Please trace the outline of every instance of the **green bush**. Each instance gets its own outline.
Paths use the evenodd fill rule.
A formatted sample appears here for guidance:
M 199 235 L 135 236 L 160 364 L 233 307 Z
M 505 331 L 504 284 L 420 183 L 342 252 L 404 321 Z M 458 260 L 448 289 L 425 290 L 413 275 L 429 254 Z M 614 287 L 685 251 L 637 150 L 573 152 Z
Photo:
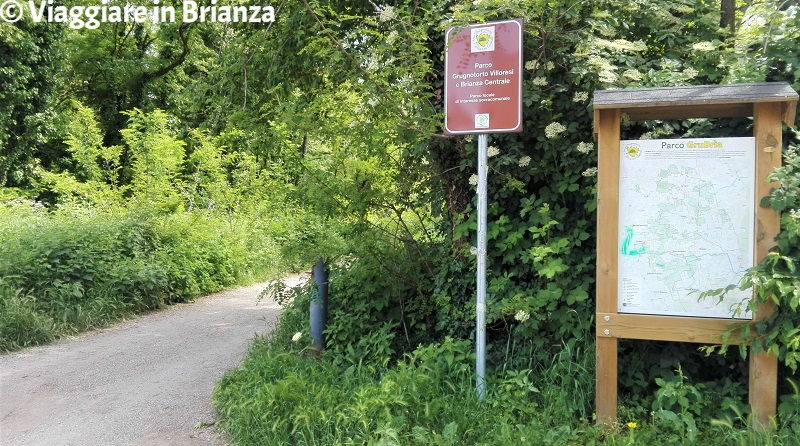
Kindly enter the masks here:
M 30 202 L 19 201 L 0 206 L 0 236 L 5 241 L 0 247 L 0 272 L 4 311 L 0 326 L 4 350 L 45 342 L 60 336 L 104 325 L 134 313 L 158 308 L 169 303 L 185 301 L 237 284 L 273 277 L 285 268 L 279 249 L 265 227 L 252 229 L 259 216 L 221 217 L 213 214 L 200 212 L 163 215 L 134 210 L 121 213 L 86 212 L 76 207 L 65 207 L 50 213 Z
M 287 306 L 274 331 L 253 343 L 247 358 L 239 368 L 229 371 L 217 385 L 212 398 L 220 417 L 219 424 L 236 445 L 318 445 L 341 444 L 387 445 L 619 445 L 683 445 L 726 446 L 732 444 L 763 445 L 798 445 L 795 425 L 776 426 L 776 431 L 764 434 L 744 429 L 741 422 L 707 418 L 707 402 L 729 391 L 690 384 L 681 373 L 659 382 L 660 386 L 653 412 L 620 407 L 620 424 L 607 428 L 595 427 L 591 410 L 593 349 L 579 343 L 563 345 L 549 363 L 533 364 L 534 369 L 489 370 L 486 399 L 482 402 L 477 399 L 474 378 L 474 346 L 468 341 L 446 338 L 443 342 L 421 345 L 396 361 L 338 362 L 326 354 L 320 357 L 307 334 L 308 306 L 311 287 L 291 289 L 276 285 L 267 292 Z M 782 412 L 797 413 L 797 392 L 794 398 L 783 398 Z M 743 419 L 747 416 L 734 406 L 732 413 Z

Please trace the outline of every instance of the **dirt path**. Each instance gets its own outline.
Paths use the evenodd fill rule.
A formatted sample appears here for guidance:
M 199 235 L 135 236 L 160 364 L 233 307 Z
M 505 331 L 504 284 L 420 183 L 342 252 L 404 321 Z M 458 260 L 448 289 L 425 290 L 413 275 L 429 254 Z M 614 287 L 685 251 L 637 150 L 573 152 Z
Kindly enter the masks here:
M 272 301 L 257 301 L 258 294 L 265 288 L 263 284 L 207 296 L 193 303 L 177 305 L 115 326 L 49 345 L 0 356 L 0 444 L 5 446 L 110 445 L 163 446 L 226 445 L 227 441 L 209 425 L 216 419 L 209 399 L 215 383 L 225 371 L 238 366 L 254 334 L 269 331 L 280 312 L 280 307 Z M 301 276 L 294 276 L 288 282 L 298 283 Z

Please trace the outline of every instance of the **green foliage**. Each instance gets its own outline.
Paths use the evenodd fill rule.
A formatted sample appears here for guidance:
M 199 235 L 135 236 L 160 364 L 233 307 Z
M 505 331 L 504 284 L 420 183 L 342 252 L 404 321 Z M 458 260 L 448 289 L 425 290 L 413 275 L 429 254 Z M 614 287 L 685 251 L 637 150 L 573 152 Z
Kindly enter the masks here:
M 428 259 L 390 245 L 362 239 L 361 252 L 365 255 L 355 261 L 342 260 L 341 265 L 332 267 L 329 292 L 334 297 L 329 304 L 329 324 L 325 332 L 329 353 L 335 361 L 346 361 L 351 363 L 384 364 L 410 347 L 430 340 L 430 327 L 434 306 L 425 293 L 430 284 L 426 281 Z
M 145 206 L 166 206 L 165 211 L 175 210 L 180 204 L 180 200 L 176 193 L 176 183 L 184 158 L 184 142 L 174 137 L 168 127 L 167 115 L 162 109 L 146 114 L 137 109 L 125 113 L 130 117 L 129 126 L 121 131 L 122 137 L 130 152 L 132 176 L 131 186 L 134 191 L 134 200 Z
M 257 226 L 258 217 L 241 216 L 223 219 L 213 215 L 181 214 L 163 217 L 156 214 L 130 211 L 122 214 L 81 212 L 77 209 L 64 209 L 47 215 L 42 206 L 22 200 L 0 206 L 0 237 L 5 241 L 0 248 L 0 269 L 3 315 L 0 321 L 3 349 L 13 349 L 48 341 L 53 338 L 104 325 L 136 312 L 158 308 L 168 303 L 184 301 L 233 285 L 275 275 L 284 268 L 279 249 L 270 238 L 270 226 Z
M 14 289 L 4 283 L 0 283 L 0 351 L 9 351 L 50 341 L 53 337 L 53 322 L 36 311 L 34 296 L 24 294 L 19 290 Z
M 271 335 L 256 340 L 242 366 L 225 374 L 213 393 L 213 402 L 221 418 L 220 425 L 236 445 L 303 444 L 307 445 L 340 444 L 443 445 L 467 444 L 484 445 L 540 444 L 545 445 L 618 445 L 697 444 L 716 446 L 735 444 L 762 445 L 797 445 L 793 425 L 778 426 L 772 434 L 761 434 L 726 421 L 698 422 L 707 416 L 707 402 L 717 390 L 690 384 L 681 373 L 661 381 L 653 414 L 635 415 L 621 407 L 621 416 L 629 420 L 625 425 L 608 428 L 594 427 L 592 418 L 578 418 L 574 403 L 584 406 L 582 386 L 591 387 L 593 354 L 578 345 L 565 345 L 550 362 L 532 369 L 489 372 L 485 402 L 477 402 L 473 377 L 474 350 L 471 342 L 447 338 L 442 342 L 420 346 L 393 363 L 337 363 L 317 354 L 306 334 L 308 300 L 312 291 L 308 286 L 291 289 L 276 285 L 271 293 L 286 305 L 284 315 Z M 795 413 L 797 400 L 786 399 L 785 411 Z M 689 426 L 696 428 L 690 435 Z
M 4 22 L 0 24 L 0 106 L 0 187 L 11 186 L 26 186 L 29 177 L 44 157 L 45 162 L 52 161 L 52 156 L 47 149 L 54 139 L 53 122 L 54 115 L 53 104 L 56 91 L 53 79 L 59 67 L 61 60 L 53 51 L 63 34 L 63 27 L 42 23 L 35 23 L 29 19 L 23 19 L 13 23 Z
M 677 368 L 676 377 L 669 381 L 657 377 L 656 382 L 659 386 L 653 406 L 657 418 L 666 422 L 677 431 L 679 436 L 672 436 L 667 439 L 670 443 L 688 444 L 694 444 L 697 438 L 697 423 L 695 417 L 701 415 L 703 399 L 701 387 L 687 383 L 681 368 Z
M 769 196 L 763 200 L 762 206 L 769 206 L 776 211 L 781 213 L 781 230 L 776 238 L 777 250 L 770 253 L 761 263 L 750 269 L 739 284 L 740 289 L 753 289 L 756 296 L 747 303 L 748 311 L 755 311 L 757 306 L 763 303 L 774 304 L 775 310 L 772 315 L 756 323 L 751 333 L 751 327 L 744 327 L 739 334 L 746 337 L 754 334 L 753 346 L 755 351 L 768 351 L 774 354 L 795 374 L 800 360 L 800 293 L 800 275 L 797 264 L 800 257 L 800 199 L 798 192 L 800 185 L 800 157 L 798 153 L 798 135 L 794 132 L 784 155 L 784 165 L 770 174 L 767 180 L 780 182 L 780 186 L 772 190 Z M 725 290 L 717 290 L 707 294 L 712 295 L 724 295 Z M 748 352 L 744 349 L 740 349 L 742 357 Z M 716 350 L 712 347 L 705 349 L 710 352 Z M 725 351 L 728 346 L 724 345 L 720 350 Z

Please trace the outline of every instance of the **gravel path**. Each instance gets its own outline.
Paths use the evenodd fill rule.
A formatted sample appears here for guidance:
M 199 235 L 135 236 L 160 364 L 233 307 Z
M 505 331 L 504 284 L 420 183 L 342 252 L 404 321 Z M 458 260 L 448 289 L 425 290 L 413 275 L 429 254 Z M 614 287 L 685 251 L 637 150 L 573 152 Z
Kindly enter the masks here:
M 271 328 L 281 310 L 275 302 L 257 299 L 265 284 L 260 284 L 205 297 L 193 303 L 180 304 L 107 328 L 49 345 L 0 356 L 0 444 L 6 446 L 113 445 L 162 446 L 227 445 L 227 440 L 213 428 L 215 415 L 209 399 L 215 383 L 226 371 L 239 365 L 254 335 L 263 333 Z M 304 279 L 294 275 L 286 281 L 293 284 Z

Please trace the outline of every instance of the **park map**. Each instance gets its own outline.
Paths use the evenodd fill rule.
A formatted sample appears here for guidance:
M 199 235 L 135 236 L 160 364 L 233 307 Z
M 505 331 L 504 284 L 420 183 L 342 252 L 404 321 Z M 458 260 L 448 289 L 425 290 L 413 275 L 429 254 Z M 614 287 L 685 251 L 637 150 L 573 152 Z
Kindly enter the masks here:
M 619 313 L 750 319 L 752 314 L 746 311 L 746 303 L 753 292 L 735 289 L 725 294 L 722 301 L 717 296 L 700 298 L 701 293 L 739 283 L 745 270 L 753 265 L 754 192 L 755 184 L 754 138 L 716 138 L 621 141 L 619 186 L 618 309 Z

